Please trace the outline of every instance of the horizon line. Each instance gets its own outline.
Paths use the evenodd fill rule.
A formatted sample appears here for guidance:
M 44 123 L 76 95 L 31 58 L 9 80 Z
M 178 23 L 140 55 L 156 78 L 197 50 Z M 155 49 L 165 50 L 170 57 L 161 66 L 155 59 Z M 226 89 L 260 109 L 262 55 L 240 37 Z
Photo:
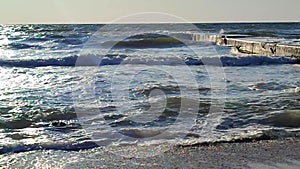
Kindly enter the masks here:
M 194 22 L 33 22 L 21 23 L 23 22 L 15 23 L 0 23 L 0 25 L 20 25 L 31 24 L 35 25 L 40 24 L 78 24 L 87 24 L 85 25 L 92 24 L 239 24 L 239 23 L 241 24 L 246 23 L 244 24 L 250 23 L 248 24 L 255 23 L 300 23 L 300 19 L 299 21 L 212 21 Z

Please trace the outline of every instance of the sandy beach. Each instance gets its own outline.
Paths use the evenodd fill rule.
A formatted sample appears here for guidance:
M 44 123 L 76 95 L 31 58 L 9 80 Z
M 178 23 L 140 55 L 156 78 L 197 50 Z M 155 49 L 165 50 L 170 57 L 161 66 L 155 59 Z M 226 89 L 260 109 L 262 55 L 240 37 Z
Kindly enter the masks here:
M 77 151 L 45 150 L 34 151 L 11 154 L 0 155 L 0 165 L 4 168 L 193 168 L 197 169 L 202 168 L 285 168 L 298 168 L 300 165 L 300 145 L 299 138 L 288 138 L 290 139 L 255 141 L 240 143 L 213 143 L 190 146 L 186 147 L 162 144 L 155 146 L 120 146 L 100 147 L 92 149 Z M 158 154 L 155 156 L 151 156 L 151 153 Z

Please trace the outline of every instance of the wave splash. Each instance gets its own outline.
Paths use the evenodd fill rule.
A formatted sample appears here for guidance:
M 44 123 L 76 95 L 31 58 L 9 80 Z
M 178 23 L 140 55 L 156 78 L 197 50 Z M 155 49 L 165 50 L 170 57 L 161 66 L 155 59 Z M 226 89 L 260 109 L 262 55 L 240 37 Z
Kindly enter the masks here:
M 0 60 L 0 66 L 13 67 L 21 67 L 32 68 L 36 67 L 57 66 L 98 66 L 111 65 L 130 64 L 134 65 L 138 64 L 153 65 L 182 65 L 183 63 L 190 66 L 197 65 L 204 65 L 203 60 L 205 58 L 205 65 L 213 65 L 217 66 L 216 57 L 205 57 L 201 58 L 189 57 L 182 58 L 176 57 L 169 57 L 165 58 L 161 57 L 156 58 L 142 57 L 135 56 L 117 55 L 107 55 L 103 57 L 99 56 L 72 56 L 61 58 L 38 59 L 26 60 Z M 283 57 L 257 56 L 242 56 L 238 57 L 234 56 L 221 56 L 217 59 L 221 60 L 222 66 L 255 66 L 262 65 L 285 64 L 297 64 L 298 62 L 296 59 Z M 85 61 L 82 63 L 76 64 L 79 57 L 81 61 Z

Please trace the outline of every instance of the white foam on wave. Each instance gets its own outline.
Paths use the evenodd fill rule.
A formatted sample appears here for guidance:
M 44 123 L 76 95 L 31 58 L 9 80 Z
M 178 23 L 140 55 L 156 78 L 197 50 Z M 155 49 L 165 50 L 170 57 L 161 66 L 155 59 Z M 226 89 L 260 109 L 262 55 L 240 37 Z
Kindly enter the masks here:
M 140 56 L 124 56 L 120 57 L 120 55 L 112 56 L 98 56 L 81 56 L 80 59 L 85 61 L 85 64 L 76 66 L 93 66 L 116 65 L 124 64 L 131 65 L 129 64 L 135 65 L 139 64 L 146 65 L 181 65 L 184 63 L 191 66 L 196 65 L 203 65 L 202 59 L 205 59 L 205 64 L 215 65 L 219 65 L 219 62 L 216 62 L 216 58 L 221 61 L 223 66 L 256 66 L 261 65 L 284 64 L 297 64 L 297 60 L 292 58 L 281 57 L 261 56 L 237 56 L 227 55 L 211 57 L 198 57 L 186 56 L 162 57 Z M 78 56 L 68 56 L 70 57 L 60 58 L 39 59 L 33 60 L 0 60 L 0 66 L 17 67 L 34 67 L 57 66 L 75 66 Z M 96 59 L 97 63 L 94 63 Z

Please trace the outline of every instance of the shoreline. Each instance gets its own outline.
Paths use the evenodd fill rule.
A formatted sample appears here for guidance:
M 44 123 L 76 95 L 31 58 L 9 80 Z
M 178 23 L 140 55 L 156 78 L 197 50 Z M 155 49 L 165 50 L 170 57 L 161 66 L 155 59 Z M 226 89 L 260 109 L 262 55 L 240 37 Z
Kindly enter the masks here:
M 164 144 L 144 146 L 119 146 L 99 147 L 91 149 L 76 151 L 48 150 L 42 150 L 16 153 L 0 155 L 0 165 L 9 168 L 19 167 L 42 168 L 198 168 L 281 168 L 298 168 L 300 165 L 300 138 L 287 138 L 286 139 L 251 141 L 247 142 L 225 143 L 216 143 L 204 145 L 178 146 L 168 144 Z

